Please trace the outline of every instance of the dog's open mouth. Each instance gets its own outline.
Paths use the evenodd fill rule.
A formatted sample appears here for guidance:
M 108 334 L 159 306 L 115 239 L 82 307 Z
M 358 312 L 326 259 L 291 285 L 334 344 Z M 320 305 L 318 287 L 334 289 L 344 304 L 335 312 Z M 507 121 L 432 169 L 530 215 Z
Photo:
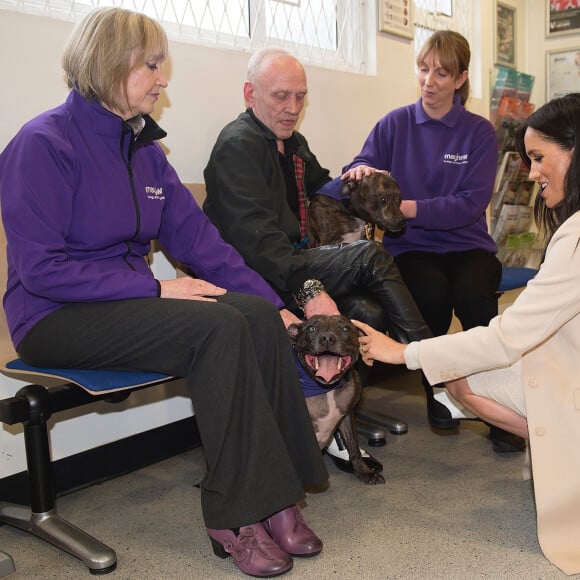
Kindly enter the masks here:
M 352 363 L 352 357 L 347 355 L 338 355 L 334 353 L 327 352 L 315 354 L 306 354 L 304 358 L 305 362 L 311 370 L 317 381 L 329 385 L 339 380 L 350 367 Z

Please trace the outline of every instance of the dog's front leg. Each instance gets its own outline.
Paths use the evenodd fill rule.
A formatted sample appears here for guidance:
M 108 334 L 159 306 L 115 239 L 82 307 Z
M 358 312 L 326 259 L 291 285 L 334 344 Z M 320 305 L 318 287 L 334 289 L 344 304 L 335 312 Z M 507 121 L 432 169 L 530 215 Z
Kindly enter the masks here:
M 340 418 L 339 412 L 334 402 L 333 391 L 328 392 L 306 398 L 307 407 L 320 448 L 323 449 L 329 444 Z
M 353 414 L 352 411 L 345 415 L 339 425 L 339 431 L 348 451 L 350 460 L 352 463 L 355 475 L 366 484 L 373 485 L 385 483 L 384 477 L 378 472 L 371 470 L 361 456 Z

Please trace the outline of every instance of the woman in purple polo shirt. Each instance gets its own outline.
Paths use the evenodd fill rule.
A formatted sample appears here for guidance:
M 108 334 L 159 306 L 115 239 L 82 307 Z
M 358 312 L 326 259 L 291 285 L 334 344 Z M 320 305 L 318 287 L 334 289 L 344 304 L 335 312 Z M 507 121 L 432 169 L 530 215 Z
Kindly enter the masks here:
M 464 329 L 485 325 L 498 313 L 497 291 L 501 276 L 501 264 L 496 256 L 497 247 L 488 232 L 486 210 L 491 198 L 496 171 L 498 151 L 495 130 L 489 121 L 465 109 L 469 93 L 470 48 L 466 39 L 454 31 L 437 31 L 428 39 L 416 59 L 421 96 L 417 102 L 392 111 L 379 120 L 370 133 L 359 154 L 344 170 L 344 178 L 357 178 L 376 169 L 389 171 L 400 184 L 403 198 L 401 208 L 408 221 L 405 232 L 399 236 L 385 236 L 383 243 L 392 254 L 426 322 L 435 336 L 447 334 L 454 311 Z M 454 428 L 459 424 L 449 413 L 443 419 L 430 386 L 424 381 L 428 399 L 429 420 L 435 428 Z M 521 450 L 523 443 L 494 428 L 491 433 L 495 451 Z

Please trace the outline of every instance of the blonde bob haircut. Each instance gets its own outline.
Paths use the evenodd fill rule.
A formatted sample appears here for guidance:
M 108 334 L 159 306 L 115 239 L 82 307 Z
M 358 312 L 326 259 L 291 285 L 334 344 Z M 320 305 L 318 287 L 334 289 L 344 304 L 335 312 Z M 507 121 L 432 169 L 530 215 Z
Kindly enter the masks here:
M 468 71 L 471 57 L 471 53 L 468 41 L 460 34 L 454 31 L 448 30 L 437 31 L 430 36 L 422 47 L 417 57 L 416 63 L 419 68 L 423 65 L 427 56 L 431 54 L 437 56 L 442 67 L 456 80 L 464 71 Z M 460 97 L 461 105 L 465 105 L 469 97 L 470 89 L 469 78 L 467 78 L 461 87 L 454 92 Z
M 87 100 L 100 102 L 109 110 L 126 110 L 128 106 L 127 83 L 130 73 L 150 60 L 159 63 L 164 61 L 168 54 L 167 35 L 159 23 L 145 15 L 116 7 L 96 8 L 78 23 L 70 36 L 62 57 L 62 65 L 66 75 L 68 87 L 77 91 Z

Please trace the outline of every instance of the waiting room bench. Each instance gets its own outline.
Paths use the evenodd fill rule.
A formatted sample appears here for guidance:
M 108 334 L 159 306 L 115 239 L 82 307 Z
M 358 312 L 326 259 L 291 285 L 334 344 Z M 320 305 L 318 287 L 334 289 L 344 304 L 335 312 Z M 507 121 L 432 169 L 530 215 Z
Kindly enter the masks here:
M 524 267 L 508 267 L 504 266 L 502 269 L 502 275 L 498 290 L 498 293 L 501 294 L 507 291 L 522 288 L 524 288 L 531 279 L 536 275 L 537 271 L 536 269 Z
M 98 370 L 55 369 L 34 367 L 15 359 L 0 367 L 0 371 L 7 375 L 32 381 L 13 396 L 0 400 L 0 421 L 9 425 L 23 423 L 27 467 L 30 484 L 30 506 L 0 501 L 0 522 L 19 528 L 44 540 L 80 559 L 93 574 L 106 574 L 116 568 L 117 558 L 114 550 L 62 518 L 57 514 L 55 489 L 51 461 L 47 421 L 53 414 L 99 401 L 118 402 L 123 401 L 134 391 L 173 381 L 179 378 L 152 372 L 137 372 Z M 55 379 L 64 381 L 63 385 L 48 387 L 42 385 L 48 380 L 53 384 Z

